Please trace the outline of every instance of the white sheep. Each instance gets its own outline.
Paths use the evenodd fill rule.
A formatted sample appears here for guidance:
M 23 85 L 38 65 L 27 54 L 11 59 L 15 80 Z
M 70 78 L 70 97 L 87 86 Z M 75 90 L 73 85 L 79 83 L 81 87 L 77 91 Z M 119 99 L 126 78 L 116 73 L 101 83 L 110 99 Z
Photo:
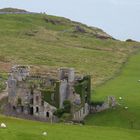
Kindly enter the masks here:
M 122 100 L 122 97 L 119 97 L 119 100 Z
M 125 107 L 126 111 L 128 108 L 129 107 Z
M 42 135 L 47 136 L 47 132 L 43 132 Z
M 5 125 L 7 124 L 1 123 L 0 127 L 2 128 L 6 128 L 7 126 Z

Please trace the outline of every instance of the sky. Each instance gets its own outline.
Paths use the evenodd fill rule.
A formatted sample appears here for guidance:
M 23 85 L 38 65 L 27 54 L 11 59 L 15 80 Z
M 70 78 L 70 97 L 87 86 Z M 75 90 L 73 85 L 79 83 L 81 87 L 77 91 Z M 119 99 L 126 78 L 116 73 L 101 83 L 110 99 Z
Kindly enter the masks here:
M 62 16 L 77 21 L 84 23 L 90 26 L 98 27 L 102 29 L 109 34 L 116 38 L 116 39 L 125 40 L 129 38 L 139 41 L 140 41 L 140 0 L 0 0 L 0 8 L 10 7 L 19 8 L 25 9 L 32 12 L 45 12 L 50 15 Z

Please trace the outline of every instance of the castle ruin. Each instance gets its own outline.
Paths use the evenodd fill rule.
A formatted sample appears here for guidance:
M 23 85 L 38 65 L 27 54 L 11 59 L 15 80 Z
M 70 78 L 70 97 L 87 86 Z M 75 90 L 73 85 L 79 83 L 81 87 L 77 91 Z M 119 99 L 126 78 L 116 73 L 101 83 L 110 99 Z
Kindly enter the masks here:
M 82 121 L 89 113 L 89 109 L 91 86 L 91 79 L 89 75 L 83 76 L 78 76 L 75 74 L 75 70 L 72 68 L 60 68 L 57 73 L 58 76 L 54 78 L 51 74 L 42 75 L 36 74 L 32 74 L 29 66 L 18 66 L 20 65 L 12 67 L 9 77 L 8 82 L 8 101 L 14 111 L 21 114 L 26 114 L 38 117 L 39 118 L 46 118 L 51 119 L 55 116 L 55 112 L 59 109 L 63 109 L 64 107 L 64 101 L 69 101 L 71 105 L 70 113 L 72 117 L 72 120 L 78 121 Z

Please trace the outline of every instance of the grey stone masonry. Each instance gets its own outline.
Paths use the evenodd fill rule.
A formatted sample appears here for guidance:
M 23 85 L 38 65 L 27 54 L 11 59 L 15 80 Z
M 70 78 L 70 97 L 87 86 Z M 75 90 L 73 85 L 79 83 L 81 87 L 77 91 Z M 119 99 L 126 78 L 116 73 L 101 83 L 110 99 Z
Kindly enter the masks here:
M 75 75 L 75 71 L 74 68 L 62 68 L 58 69 L 58 74 L 57 72 L 58 77 L 51 76 L 51 74 L 41 75 L 40 73 L 39 75 L 31 72 L 31 68 L 28 66 L 23 66 L 17 65 L 12 67 L 8 80 L 8 101 L 11 106 L 12 106 L 13 110 L 19 114 L 30 115 L 40 118 L 52 120 L 55 117 L 54 114 L 58 109 L 63 109 L 64 107 L 64 103 L 65 101 L 69 101 L 74 108 L 78 108 L 78 110 L 71 110 L 70 112 L 75 120 L 82 120 L 89 112 L 88 103 L 89 105 L 90 93 L 90 76 L 77 78 Z

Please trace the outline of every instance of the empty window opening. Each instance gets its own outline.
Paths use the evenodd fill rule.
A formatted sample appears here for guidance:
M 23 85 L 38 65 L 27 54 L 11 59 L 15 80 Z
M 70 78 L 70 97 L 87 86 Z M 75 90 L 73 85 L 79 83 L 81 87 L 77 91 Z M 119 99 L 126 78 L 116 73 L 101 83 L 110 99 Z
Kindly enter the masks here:
M 49 115 L 49 112 L 46 112 L 46 117 L 49 117 L 50 113 Z
M 17 107 L 13 106 L 13 110 L 16 110 L 16 108 Z
M 39 107 L 36 107 L 36 113 L 40 112 L 39 111 Z
M 42 99 L 41 104 L 43 107 L 44 105 L 44 101 Z
M 30 115 L 33 115 L 33 107 L 30 107 Z

